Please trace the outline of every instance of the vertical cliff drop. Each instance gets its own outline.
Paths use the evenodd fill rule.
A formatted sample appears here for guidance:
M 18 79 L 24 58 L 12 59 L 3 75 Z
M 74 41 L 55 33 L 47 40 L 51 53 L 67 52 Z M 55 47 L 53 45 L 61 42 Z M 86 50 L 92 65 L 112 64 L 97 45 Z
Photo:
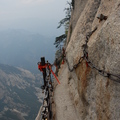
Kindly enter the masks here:
M 67 62 L 61 66 L 59 73 L 59 78 L 61 85 L 54 84 L 55 88 L 54 89 L 55 115 L 55 120 L 96 120 L 119 120 L 120 118 L 120 77 L 120 13 L 120 0 L 105 0 L 107 1 L 101 0 L 74 0 L 74 8 L 72 11 L 71 20 L 68 33 L 66 47 L 66 56 Z M 97 17 L 101 14 L 108 17 L 100 21 Z M 83 56 L 84 56 L 83 60 L 75 67 L 79 60 Z M 69 68 L 76 68 L 71 71 L 70 72 Z M 97 29 L 94 31 L 95 27 Z M 85 43 L 87 39 L 87 44 Z

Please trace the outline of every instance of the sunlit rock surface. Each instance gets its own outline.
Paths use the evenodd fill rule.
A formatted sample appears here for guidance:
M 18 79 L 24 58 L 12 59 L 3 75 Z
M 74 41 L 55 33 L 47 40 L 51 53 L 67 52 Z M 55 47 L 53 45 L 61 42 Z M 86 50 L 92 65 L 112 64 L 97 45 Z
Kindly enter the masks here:
M 72 12 L 71 20 L 67 39 L 66 54 L 66 58 L 70 64 L 70 68 L 72 68 L 74 64 L 78 63 L 79 58 L 83 55 L 83 44 L 85 44 L 86 37 L 87 33 L 92 31 L 97 26 L 97 30 L 90 36 L 88 43 L 88 57 L 91 62 L 98 68 L 112 74 L 119 75 L 120 77 L 120 0 L 74 0 L 75 2 L 74 10 Z M 55 120 L 74 120 L 89 120 L 120 120 L 120 83 L 113 81 L 107 77 L 103 77 L 103 76 L 99 74 L 97 70 L 93 69 L 87 65 L 84 59 L 81 64 L 77 68 L 77 69 L 72 72 L 69 71 L 67 67 L 68 67 L 66 62 L 62 67 L 59 73 L 59 79 L 62 84 L 55 86 L 54 93 L 54 97 L 56 109 L 55 116 Z M 98 21 L 100 20 L 96 17 L 101 14 L 107 16 L 107 20 Z M 69 99 L 67 103 L 66 99 Z

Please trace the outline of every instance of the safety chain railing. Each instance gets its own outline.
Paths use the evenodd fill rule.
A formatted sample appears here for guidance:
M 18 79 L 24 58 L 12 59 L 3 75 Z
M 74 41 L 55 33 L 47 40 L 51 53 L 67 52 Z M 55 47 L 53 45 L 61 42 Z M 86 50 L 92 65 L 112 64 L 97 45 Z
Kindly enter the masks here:
M 42 106 L 41 107 L 40 116 L 40 120 L 52 120 L 52 99 L 53 95 L 52 97 L 53 92 L 53 88 L 52 84 L 51 73 L 50 68 L 51 70 L 51 64 L 47 62 L 47 64 L 45 63 L 45 59 L 43 56 L 41 59 L 41 62 L 38 62 L 38 68 L 43 74 L 44 85 L 42 86 L 41 87 L 42 91 L 43 89 L 43 93 L 45 93 L 45 97 L 44 97 Z
M 86 49 L 88 48 L 87 42 L 88 44 L 89 39 L 93 33 L 97 30 L 97 27 L 94 27 L 96 28 L 92 31 L 87 33 L 89 34 L 86 35 L 86 41 L 85 42 L 87 43 L 83 44 L 82 48 L 83 46 L 83 54 L 85 54 L 81 57 L 80 58 L 77 64 L 75 64 L 71 69 L 68 61 L 66 58 L 66 62 L 68 66 L 69 71 L 71 72 L 77 68 L 83 60 L 87 60 L 86 61 L 90 68 L 91 67 L 93 69 L 97 70 L 99 74 L 112 80 L 120 83 L 120 75 L 116 75 L 105 71 L 100 69 L 93 64 L 89 59 L 88 57 L 88 53 Z
M 73 70 L 77 68 L 83 60 L 84 58 L 84 56 L 80 57 L 80 58 L 77 64 L 75 64 L 71 69 L 68 61 L 65 57 L 66 62 L 68 66 L 69 71 L 72 72 L 73 72 Z
M 59 84 L 60 84 L 60 83 L 57 77 L 53 71 L 52 69 L 52 65 L 47 61 L 47 63 L 45 63 L 45 59 L 43 56 L 41 59 L 41 62 L 38 62 L 38 68 L 43 74 L 44 85 L 42 86 L 41 87 L 41 88 L 45 94 L 45 96 L 43 100 L 43 103 L 41 107 L 40 118 L 40 120 L 53 120 L 52 109 L 53 98 L 52 100 L 53 97 L 53 87 L 52 83 L 51 74 L 52 73 L 55 78 Z
M 43 89 L 43 90 L 45 94 L 45 96 L 43 100 L 43 103 L 41 107 L 40 120 L 52 120 L 52 96 L 53 88 L 51 84 L 48 82 L 52 80 L 48 79 L 46 80 L 46 84 L 45 88 L 40 87 Z

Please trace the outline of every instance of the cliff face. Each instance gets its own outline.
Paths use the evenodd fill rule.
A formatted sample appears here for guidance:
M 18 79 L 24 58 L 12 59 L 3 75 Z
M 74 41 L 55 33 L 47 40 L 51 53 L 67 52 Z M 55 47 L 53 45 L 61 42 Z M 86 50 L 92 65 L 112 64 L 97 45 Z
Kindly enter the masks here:
M 74 8 L 72 12 L 71 20 L 68 34 L 67 38 L 66 53 L 66 58 L 68 62 L 63 65 L 59 73 L 59 78 L 61 82 L 61 85 L 56 85 L 54 93 L 54 97 L 56 109 L 55 119 L 58 120 L 74 120 L 72 119 L 79 120 L 119 120 L 120 118 L 120 59 L 120 0 L 74 0 Z M 79 65 L 71 72 L 68 68 L 72 69 L 74 65 L 78 63 L 80 58 L 84 55 L 83 50 L 87 51 L 88 61 L 86 63 L 85 56 Z M 100 14 L 102 14 L 107 18 L 101 20 L 96 17 L 100 17 Z M 87 44 L 86 49 L 84 46 L 86 42 L 86 36 L 89 36 L 87 40 Z M 110 75 L 106 73 L 114 74 Z M 116 76 L 113 75 L 118 75 Z M 116 81 L 113 80 L 118 80 Z

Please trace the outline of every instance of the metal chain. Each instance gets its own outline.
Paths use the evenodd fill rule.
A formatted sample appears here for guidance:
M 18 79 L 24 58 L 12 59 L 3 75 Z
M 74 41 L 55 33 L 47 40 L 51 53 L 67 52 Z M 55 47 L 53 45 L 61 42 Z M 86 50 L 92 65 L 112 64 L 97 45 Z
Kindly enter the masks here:
M 51 96 L 52 98 L 51 94 L 53 90 L 53 87 L 51 81 L 51 73 L 49 67 L 47 67 L 47 72 L 46 81 L 47 83 L 44 90 L 45 96 L 43 100 L 43 101 L 40 114 L 40 120 L 47 120 L 45 119 L 49 120 L 52 120 L 52 107 Z M 50 63 L 47 64 L 52 65 Z M 45 103 L 46 100 L 46 105 Z M 44 111 L 43 109 L 44 107 Z
M 120 83 L 120 75 L 115 75 L 100 69 L 95 66 L 88 58 L 88 53 L 86 49 L 87 48 L 88 48 L 87 42 L 88 44 L 89 39 L 93 33 L 97 30 L 97 27 L 94 27 L 96 28 L 92 31 L 87 33 L 85 42 L 87 43 L 83 44 L 82 48 L 83 46 L 83 52 L 84 56 L 82 58 L 81 56 L 78 63 L 74 65 L 72 69 L 70 68 L 68 60 L 66 59 L 67 64 L 70 72 L 71 72 L 78 67 L 78 66 L 83 60 L 84 59 L 85 59 L 89 66 L 90 67 L 93 69 L 97 70 L 99 74 L 110 79 L 119 83 Z
M 109 73 L 96 67 L 88 58 L 89 57 L 85 55 L 85 59 L 89 66 L 93 69 L 97 70 L 99 74 L 105 77 L 107 77 L 112 80 L 120 83 L 120 76 Z M 87 52 L 86 51 L 86 53 L 87 53 Z
M 77 68 L 83 60 L 84 58 L 84 56 L 80 57 L 80 58 L 77 64 L 75 64 L 71 69 L 69 63 L 67 59 L 65 59 L 68 66 L 69 71 L 72 72 L 73 72 L 73 70 Z

